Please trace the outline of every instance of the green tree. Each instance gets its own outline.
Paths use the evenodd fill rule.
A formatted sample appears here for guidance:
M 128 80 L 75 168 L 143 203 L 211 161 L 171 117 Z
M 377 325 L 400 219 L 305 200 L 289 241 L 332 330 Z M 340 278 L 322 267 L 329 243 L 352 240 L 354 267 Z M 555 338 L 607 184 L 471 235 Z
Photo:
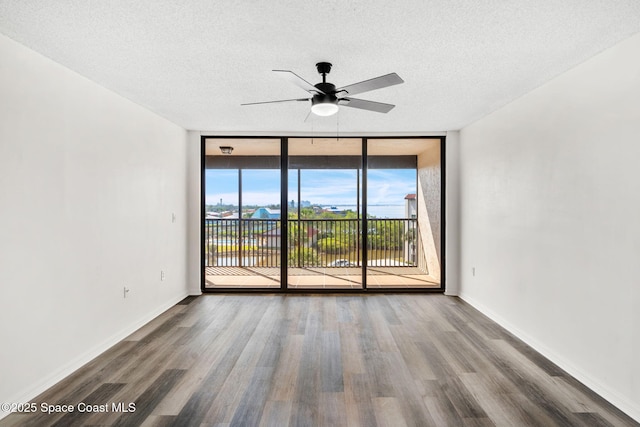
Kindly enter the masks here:
M 378 220 L 369 220 L 368 243 L 368 247 L 371 249 L 398 249 L 402 247 L 405 235 L 403 223 L 398 221 Z
M 345 254 L 351 251 L 354 245 L 349 243 L 351 241 L 344 239 L 344 240 L 339 237 L 327 237 L 322 239 L 318 240 L 317 246 L 320 251 L 330 254 Z
M 316 251 L 312 248 L 308 247 L 294 247 L 289 250 L 288 257 L 288 265 L 292 267 L 301 266 L 314 266 L 319 265 L 319 258 Z

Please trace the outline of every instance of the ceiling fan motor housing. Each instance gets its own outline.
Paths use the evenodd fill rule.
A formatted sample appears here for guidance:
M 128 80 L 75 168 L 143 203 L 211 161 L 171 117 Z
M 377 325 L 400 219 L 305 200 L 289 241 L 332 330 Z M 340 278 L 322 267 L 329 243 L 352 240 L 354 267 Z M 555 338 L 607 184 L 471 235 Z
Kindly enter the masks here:
M 317 94 L 312 97 L 312 105 L 324 103 L 337 103 L 337 99 L 338 100 L 336 96 L 331 94 L 327 95 L 321 94 Z
M 325 82 L 314 85 L 321 92 L 313 95 L 311 99 L 312 103 L 311 111 L 315 114 L 321 116 L 329 116 L 335 114 L 338 110 L 338 99 L 335 94 L 335 85 Z
M 326 74 L 330 73 L 330 72 L 332 65 L 331 63 L 327 62 L 318 62 L 316 65 L 316 66 L 318 73 L 322 74 Z
M 314 85 L 319 91 L 324 93 L 325 94 L 330 95 L 334 95 L 336 91 L 336 88 L 334 84 L 328 83 L 319 83 Z

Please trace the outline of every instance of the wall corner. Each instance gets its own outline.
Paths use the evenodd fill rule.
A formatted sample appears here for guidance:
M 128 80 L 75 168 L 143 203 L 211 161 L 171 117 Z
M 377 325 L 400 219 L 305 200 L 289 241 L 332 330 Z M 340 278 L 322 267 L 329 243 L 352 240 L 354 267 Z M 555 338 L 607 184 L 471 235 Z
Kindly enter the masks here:
M 460 131 L 449 131 L 446 136 L 445 151 L 445 159 L 446 163 L 445 168 L 446 173 L 445 180 L 446 185 L 445 190 L 445 236 L 446 242 L 445 249 L 446 269 L 445 276 L 446 280 L 445 285 L 445 295 L 455 296 L 459 295 L 461 288 L 460 277 L 461 238 L 460 233 L 460 181 L 459 177 L 460 171 Z

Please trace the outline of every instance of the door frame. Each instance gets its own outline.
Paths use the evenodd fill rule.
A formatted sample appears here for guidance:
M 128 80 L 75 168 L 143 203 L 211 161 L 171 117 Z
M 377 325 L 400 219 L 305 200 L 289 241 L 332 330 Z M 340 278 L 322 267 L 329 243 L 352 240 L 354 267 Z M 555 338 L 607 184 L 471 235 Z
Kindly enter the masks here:
M 362 233 L 362 249 L 361 253 L 362 267 L 362 288 L 356 289 L 297 289 L 288 287 L 287 272 L 288 251 L 281 249 L 280 270 L 280 288 L 207 288 L 205 278 L 205 253 L 203 249 L 205 240 L 205 230 L 204 223 L 206 216 L 206 143 L 208 139 L 280 139 L 280 170 L 281 174 L 280 183 L 281 238 L 280 247 L 288 248 L 288 179 L 288 143 L 290 139 L 311 137 L 304 135 L 297 136 L 201 135 L 200 140 L 201 167 L 200 236 L 200 287 L 202 293 L 316 293 L 320 294 L 327 293 L 444 293 L 446 289 L 446 147 L 446 136 L 344 136 L 344 137 L 361 139 L 362 181 L 361 189 L 362 193 L 361 219 L 363 230 L 367 230 L 367 175 L 368 157 L 367 152 L 368 142 L 378 139 L 436 139 L 440 141 L 440 274 L 440 286 L 432 288 L 367 288 L 367 247 L 368 242 L 367 233 Z M 320 136 L 324 138 L 334 138 L 330 136 Z

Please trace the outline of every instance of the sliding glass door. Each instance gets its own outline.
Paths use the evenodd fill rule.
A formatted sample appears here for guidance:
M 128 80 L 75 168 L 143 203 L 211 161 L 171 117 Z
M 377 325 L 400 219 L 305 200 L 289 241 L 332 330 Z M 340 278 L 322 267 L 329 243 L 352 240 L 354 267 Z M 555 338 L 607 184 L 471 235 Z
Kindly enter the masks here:
M 280 288 L 281 226 L 280 139 L 209 139 L 204 146 L 206 151 L 204 177 L 205 210 L 204 227 L 204 280 L 206 289 L 247 289 Z
M 289 138 L 288 143 L 288 168 L 289 232 L 288 287 L 294 289 L 362 289 L 361 234 L 362 227 L 361 214 L 361 138 Z
M 369 139 L 367 147 L 367 270 L 366 282 L 368 288 L 413 289 L 440 287 L 439 264 L 432 228 L 437 228 L 439 239 L 440 217 L 440 141 L 427 139 Z M 427 262 L 427 258 L 434 258 L 432 265 Z
M 442 290 L 442 219 L 443 191 L 442 138 L 231 138 L 203 137 L 203 291 L 256 290 L 300 291 L 399 290 Z

